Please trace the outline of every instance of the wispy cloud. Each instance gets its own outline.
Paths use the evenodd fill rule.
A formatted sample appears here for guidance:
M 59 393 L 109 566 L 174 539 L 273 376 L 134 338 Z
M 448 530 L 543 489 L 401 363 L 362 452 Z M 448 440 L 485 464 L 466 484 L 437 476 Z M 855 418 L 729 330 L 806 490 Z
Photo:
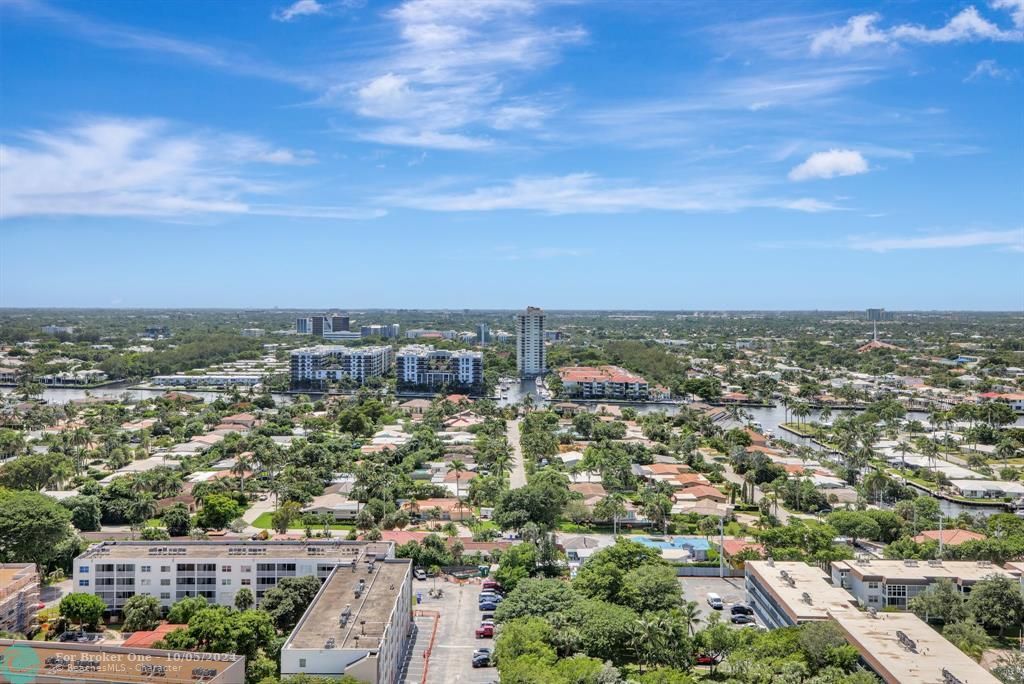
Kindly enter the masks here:
M 1024 40 L 1024 31 L 1003 29 L 982 16 L 974 6 L 969 6 L 950 19 L 944 26 L 932 28 L 911 24 L 901 24 L 885 28 L 878 26 L 883 17 L 877 13 L 856 15 L 848 19 L 846 24 L 821 31 L 813 35 L 810 47 L 811 53 L 817 55 L 828 53 L 845 54 L 870 46 L 895 45 L 902 42 L 939 44 L 944 43 L 988 41 L 1004 42 Z M 1007 4 L 998 6 L 1010 6 L 1010 0 L 1002 0 Z
M 461 192 L 440 192 L 435 188 L 424 190 L 406 190 L 380 198 L 383 204 L 433 211 L 468 212 L 511 210 L 525 210 L 556 214 L 576 214 L 625 213 L 653 210 L 702 213 L 715 212 L 731 212 L 755 208 L 771 208 L 813 213 L 841 209 L 831 203 L 811 198 L 790 198 L 765 196 L 755 193 L 761 182 L 754 179 L 726 179 L 696 182 L 684 185 L 653 185 L 611 180 L 587 172 L 561 176 L 519 177 L 507 183 L 482 186 Z
M 867 173 L 869 169 L 867 161 L 859 151 L 847 149 L 832 149 L 825 152 L 817 152 L 811 155 L 802 163 L 792 169 L 788 176 L 790 180 L 799 181 L 814 179 L 828 179 L 840 176 L 847 176 Z
M 1001 80 L 1008 80 L 1012 78 L 1012 72 L 999 66 L 996 60 L 986 59 L 978 62 L 970 74 L 964 80 L 968 82 L 984 78 L 991 78 Z
M 299 17 L 310 16 L 325 13 L 325 6 L 316 0 L 297 0 L 296 2 L 280 10 L 276 11 L 272 14 L 272 18 L 278 21 L 289 22 Z
M 514 95 L 514 76 L 555 63 L 564 47 L 581 42 L 587 34 L 580 27 L 546 27 L 537 18 L 542 8 L 538 0 L 408 0 L 384 15 L 398 33 L 398 42 L 383 56 L 361 66 L 367 76 L 334 85 L 319 101 L 352 110 L 367 121 L 381 123 L 380 130 L 364 132 L 361 137 L 387 144 L 446 149 L 477 150 L 493 146 L 487 132 L 538 128 L 549 110 L 528 98 Z
M 287 83 L 304 88 L 315 88 L 320 86 L 320 80 L 310 74 L 292 71 L 247 55 L 227 51 L 205 44 L 169 36 L 126 25 L 96 20 L 78 13 L 48 4 L 42 0 L 1 0 L 3 7 L 25 18 L 51 23 L 82 39 L 106 48 L 118 50 L 133 50 L 158 53 L 219 69 L 231 73 Z
M 995 9 L 1001 9 L 1010 12 L 1013 23 L 1018 28 L 1024 29 L 1024 0 L 991 0 L 990 5 Z
M 223 214 L 245 214 L 345 219 L 370 218 L 384 214 L 380 209 L 253 203 L 253 197 L 268 198 L 281 191 L 271 176 L 260 170 L 276 166 L 314 163 L 315 158 L 308 152 L 276 147 L 254 137 L 234 134 L 184 132 L 165 121 L 150 119 L 96 119 L 55 131 L 28 131 L 19 137 L 18 142 L 0 146 L 0 219 L 33 216 L 129 216 L 163 218 Z
M 933 234 L 905 237 L 865 237 L 857 236 L 849 238 L 848 245 L 852 249 L 882 252 L 901 250 L 952 249 L 992 246 L 998 246 L 1024 252 L 1024 227 L 1019 229 L 996 231 L 971 231 L 955 233 Z

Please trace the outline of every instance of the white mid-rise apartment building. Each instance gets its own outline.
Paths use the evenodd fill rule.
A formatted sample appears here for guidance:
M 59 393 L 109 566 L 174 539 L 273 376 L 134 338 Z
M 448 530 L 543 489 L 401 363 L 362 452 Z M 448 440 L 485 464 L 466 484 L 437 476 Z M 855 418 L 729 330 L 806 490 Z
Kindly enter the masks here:
M 291 352 L 291 380 L 293 385 L 307 385 L 322 386 L 329 382 L 349 378 L 362 384 L 368 377 L 382 376 L 391 369 L 393 354 L 391 347 L 385 346 L 373 346 L 357 348 L 351 348 L 338 345 L 319 345 L 297 349 Z
M 439 350 L 430 345 L 408 345 L 399 349 L 396 356 L 396 381 L 401 386 L 437 387 L 445 385 L 458 385 L 468 387 L 478 387 L 483 385 L 483 353 L 479 351 L 465 350 Z
M 528 307 L 524 312 L 517 314 L 516 319 L 517 347 L 517 369 L 520 377 L 532 377 L 543 374 L 546 369 L 546 353 L 544 343 L 545 333 L 545 315 L 542 309 L 535 307 Z
M 110 612 L 119 612 L 127 600 L 136 594 L 153 596 L 167 608 L 184 597 L 203 596 L 212 604 L 232 605 L 236 594 L 243 587 L 251 590 L 257 602 L 284 577 L 316 576 L 324 581 L 337 566 L 350 566 L 360 561 L 394 558 L 394 545 L 390 542 L 366 542 L 341 540 L 269 541 L 223 540 L 219 541 L 148 542 L 108 541 L 94 545 L 74 560 L 73 590 L 100 596 Z

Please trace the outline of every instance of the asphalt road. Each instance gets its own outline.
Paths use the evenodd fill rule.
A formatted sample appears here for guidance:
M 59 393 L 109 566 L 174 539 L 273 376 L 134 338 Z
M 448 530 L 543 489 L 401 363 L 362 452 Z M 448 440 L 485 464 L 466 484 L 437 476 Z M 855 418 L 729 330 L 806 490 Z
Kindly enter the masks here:
M 423 601 L 415 607 L 426 610 L 437 610 L 440 614 L 436 638 L 427 667 L 427 684 L 488 684 L 498 680 L 498 672 L 494 667 L 473 669 L 472 664 L 472 652 L 479 648 L 493 648 L 494 639 L 476 639 L 475 630 L 480 624 L 481 613 L 478 608 L 478 597 L 482 586 L 477 582 L 460 585 L 449 582 L 437 582 L 437 586 L 443 589 L 444 595 L 440 598 L 430 598 L 427 593 L 434 584 L 432 580 L 423 582 L 414 581 L 413 593 L 422 593 Z

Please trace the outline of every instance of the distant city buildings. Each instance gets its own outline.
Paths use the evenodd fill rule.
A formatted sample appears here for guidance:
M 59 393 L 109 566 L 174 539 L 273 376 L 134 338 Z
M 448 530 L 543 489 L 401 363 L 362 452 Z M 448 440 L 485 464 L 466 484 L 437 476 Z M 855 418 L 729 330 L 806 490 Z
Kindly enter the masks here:
M 485 323 L 477 324 L 476 333 L 477 342 L 482 345 L 488 344 L 491 340 L 490 330 L 489 325 Z
M 41 326 L 40 330 L 42 334 L 54 335 L 61 334 L 73 334 L 76 329 L 72 326 L 68 326 L 52 325 Z
M 247 337 L 261 337 L 265 334 L 265 330 L 261 328 L 246 328 L 241 330 L 241 335 Z
M 546 352 L 544 344 L 545 334 L 545 315 L 542 309 L 528 306 L 526 310 L 516 315 L 517 355 L 517 370 L 520 377 L 533 377 L 543 374 L 546 369 Z
M 483 383 L 483 353 L 479 351 L 463 350 L 440 350 L 428 345 L 417 344 L 404 346 L 396 353 L 396 379 L 398 386 L 432 388 L 446 386 L 481 387 Z
M 292 350 L 290 359 L 291 381 L 294 386 L 324 387 L 327 383 L 340 381 L 347 378 L 361 384 L 371 377 L 379 377 L 387 373 L 392 367 L 393 352 L 390 346 L 373 346 L 358 348 L 352 348 L 334 345 L 319 345 Z
M 325 314 L 299 318 L 296 321 L 295 333 L 300 334 L 309 334 L 318 337 L 326 337 L 332 333 L 338 333 L 349 332 L 350 328 L 350 320 L 348 316 L 344 316 L 337 314 Z
M 146 327 L 142 336 L 151 339 L 156 339 L 170 337 L 171 332 L 168 326 L 164 325 L 165 326 L 150 326 Z
M 367 337 L 380 337 L 386 339 L 393 339 L 398 337 L 400 329 L 399 324 L 373 324 L 369 325 L 364 325 L 360 327 L 360 336 L 364 338 Z

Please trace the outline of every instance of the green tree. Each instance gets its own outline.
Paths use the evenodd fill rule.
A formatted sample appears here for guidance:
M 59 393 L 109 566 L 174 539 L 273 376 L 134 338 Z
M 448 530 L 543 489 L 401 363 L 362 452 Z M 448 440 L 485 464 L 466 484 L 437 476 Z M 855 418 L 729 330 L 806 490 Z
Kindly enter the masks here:
M 167 617 L 168 622 L 174 624 L 187 624 L 194 615 L 199 611 L 210 606 L 207 601 L 203 596 L 195 596 L 182 598 L 172 605 Z
M 963 652 L 976 660 L 980 659 L 982 653 L 993 645 L 993 641 L 988 635 L 983 627 L 975 622 L 972 617 L 964 621 L 947 624 L 942 631 L 944 637 Z
M 247 587 L 241 587 L 235 596 L 234 607 L 239 611 L 245 611 L 251 609 L 254 604 L 254 596 L 251 590 Z
M 526 617 L 546 617 L 552 614 L 567 614 L 571 608 L 582 600 L 570 583 L 556 579 L 524 579 L 508 594 L 495 613 L 495 619 L 502 623 Z
M 159 622 L 161 615 L 161 608 L 158 600 L 151 596 L 139 594 L 128 599 L 122 607 L 124 622 L 122 628 L 129 632 L 153 630 Z
M 615 602 L 623 602 L 622 593 L 626 574 L 644 565 L 663 565 L 664 563 L 657 550 L 619 536 L 614 545 L 605 548 L 592 555 L 581 568 L 572 584 L 584 596 Z
M 143 528 L 140 536 L 142 540 L 153 541 L 171 540 L 171 537 L 166 528 L 148 526 Z
M 71 514 L 50 497 L 34 492 L 0 489 L 0 562 L 33 562 L 40 566 L 44 566 L 56 557 L 58 549 L 75 536 L 70 524 Z
M 229 496 L 220 494 L 211 494 L 204 499 L 202 507 L 196 517 L 196 525 L 202 529 L 211 530 L 223 529 L 233 520 L 241 516 L 244 511 L 237 501 Z
M 101 598 L 92 594 L 80 593 L 72 593 L 65 596 L 59 604 L 59 614 L 82 627 L 86 626 L 93 627 L 98 625 L 107 606 Z
M 964 596 L 952 581 L 943 578 L 938 580 L 908 601 L 908 608 L 920 617 L 926 621 L 937 620 L 947 624 L 961 620 L 966 616 L 965 601 Z
M 619 596 L 619 602 L 639 612 L 666 610 L 678 606 L 682 598 L 682 591 L 674 568 L 663 565 L 646 564 L 628 571 L 623 578 Z
M 828 514 L 827 522 L 841 535 L 851 538 L 852 543 L 856 544 L 857 539 L 879 540 L 881 533 L 881 529 L 879 525 L 867 512 L 861 511 L 838 510 Z
M 271 516 L 271 523 L 274 530 L 282 534 L 287 533 L 291 523 L 299 517 L 301 513 L 301 507 L 297 502 L 289 501 L 280 506 Z
M 321 587 L 319 579 L 313 575 L 302 577 L 286 577 L 281 579 L 274 588 L 267 591 L 264 595 L 260 608 L 271 616 L 275 625 L 283 631 L 287 631 L 294 627 Z
M 1020 626 L 1024 621 L 1024 595 L 1018 582 L 1004 575 L 992 575 L 975 583 L 966 601 L 966 609 L 969 615 L 973 617 L 977 623 L 988 629 L 997 629 L 1001 637 L 1007 628 Z
M 177 537 L 188 536 L 191 531 L 191 518 L 187 506 L 183 503 L 178 503 L 174 504 L 165 510 L 162 515 L 163 522 L 169 534 L 173 537 Z
M 80 495 L 67 498 L 60 501 L 60 505 L 67 509 L 71 515 L 71 522 L 74 527 L 83 532 L 101 530 L 101 510 L 99 498 L 95 496 L 84 496 Z

